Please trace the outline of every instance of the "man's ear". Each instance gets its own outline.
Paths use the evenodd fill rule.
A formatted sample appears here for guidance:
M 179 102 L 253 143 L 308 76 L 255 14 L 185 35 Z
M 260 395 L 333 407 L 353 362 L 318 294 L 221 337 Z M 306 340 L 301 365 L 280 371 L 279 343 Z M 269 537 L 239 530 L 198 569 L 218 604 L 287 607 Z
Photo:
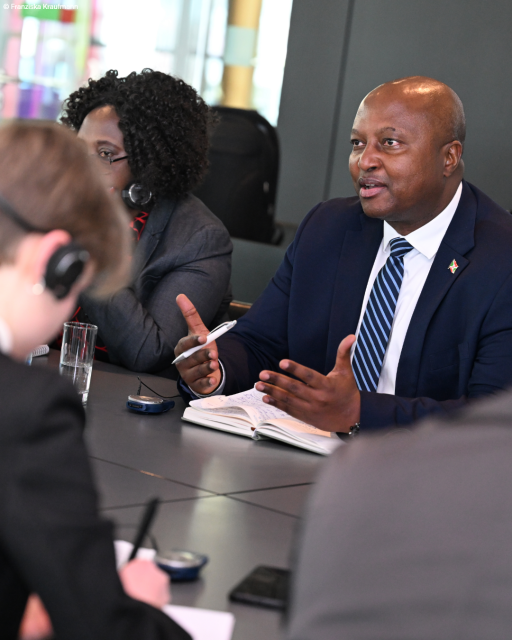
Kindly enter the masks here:
M 32 284 L 43 283 L 48 263 L 52 255 L 61 247 L 71 242 L 72 238 L 70 234 L 63 230 L 54 230 L 41 236 L 41 235 L 30 234 L 23 239 L 18 249 L 19 253 L 19 257 L 24 263 L 24 270 L 33 282 Z
M 461 158 L 463 149 L 462 145 L 457 139 L 443 146 L 444 155 L 444 168 L 443 175 L 448 178 L 459 168 L 463 166 Z

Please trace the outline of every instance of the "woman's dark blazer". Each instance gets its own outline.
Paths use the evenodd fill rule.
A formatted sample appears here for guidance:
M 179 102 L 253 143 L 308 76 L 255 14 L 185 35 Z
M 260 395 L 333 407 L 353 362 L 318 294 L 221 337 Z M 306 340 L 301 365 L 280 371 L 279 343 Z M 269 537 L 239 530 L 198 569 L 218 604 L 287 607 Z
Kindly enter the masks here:
M 207 326 L 212 328 L 227 318 L 227 309 L 232 298 L 230 284 L 232 243 L 225 227 L 197 197 L 189 195 L 180 200 L 164 199 L 157 201 L 147 220 L 146 226 L 134 251 L 132 284 L 115 295 L 107 302 L 100 302 L 83 294 L 80 303 L 92 322 L 100 327 L 98 333 L 107 346 L 110 361 L 135 371 L 157 372 L 161 375 L 174 375 L 170 365 L 174 357 L 174 348 L 180 338 L 187 334 L 187 326 L 175 301 L 178 294 L 183 293 L 190 298 Z
M 82 435 L 85 417 L 79 398 L 72 386 L 55 372 L 14 362 L 0 353 L 0 637 L 4 640 L 16 640 L 28 593 L 38 593 L 51 616 L 56 638 L 79 640 L 190 640 L 190 636 L 161 611 L 126 596 L 116 571 L 111 524 L 99 518 L 96 494 Z

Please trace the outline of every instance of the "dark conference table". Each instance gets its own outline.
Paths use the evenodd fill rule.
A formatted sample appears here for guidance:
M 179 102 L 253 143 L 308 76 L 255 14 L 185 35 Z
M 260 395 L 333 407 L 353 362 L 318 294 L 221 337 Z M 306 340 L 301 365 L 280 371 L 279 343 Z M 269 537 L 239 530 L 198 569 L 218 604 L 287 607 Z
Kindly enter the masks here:
M 110 364 L 94 362 L 87 412 L 86 439 L 97 481 L 103 514 L 116 523 L 116 538 L 132 541 L 144 502 L 156 495 L 163 500 L 152 531 L 160 550 L 186 549 L 206 554 L 210 559 L 197 582 L 174 583 L 172 587 L 173 604 L 232 612 L 236 619 L 233 640 L 276 640 L 282 637 L 281 614 L 275 611 L 229 602 L 227 592 L 257 565 L 263 564 L 280 567 L 289 567 L 294 538 L 308 491 L 325 458 L 280 443 L 252 440 L 183 422 L 180 418 L 186 405 L 181 398 L 175 398 L 176 407 L 166 414 L 146 416 L 129 412 L 126 408 L 127 395 L 137 393 L 138 383 L 135 373 Z M 176 394 L 176 383 L 170 380 L 143 374 L 141 378 L 162 395 L 169 396 Z M 48 357 L 34 359 L 34 366 L 58 366 L 59 352 L 51 350 Z

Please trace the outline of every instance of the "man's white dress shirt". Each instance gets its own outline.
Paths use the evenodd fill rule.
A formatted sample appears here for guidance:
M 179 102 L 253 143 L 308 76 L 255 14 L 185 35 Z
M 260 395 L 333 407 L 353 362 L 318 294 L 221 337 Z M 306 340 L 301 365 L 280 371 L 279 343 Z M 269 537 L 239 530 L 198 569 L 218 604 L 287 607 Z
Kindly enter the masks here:
M 376 392 L 394 394 L 398 365 L 403 345 L 412 316 L 439 247 L 456 211 L 461 196 L 462 182 L 447 207 L 430 222 L 406 236 L 397 233 L 388 223 L 384 222 L 383 236 L 366 289 L 356 334 L 357 338 L 375 279 L 390 255 L 390 240 L 399 237 L 405 238 L 414 248 L 404 256 L 404 274 L 396 307 L 390 336 Z M 354 354 L 355 342 L 350 353 Z
M 404 237 L 414 248 L 404 256 L 404 274 L 396 308 L 390 336 L 376 393 L 394 394 L 398 365 L 403 345 L 412 316 L 436 254 L 458 206 L 462 190 L 461 182 L 453 198 L 444 210 L 428 223 L 406 236 L 397 233 L 388 223 L 384 221 L 383 239 L 377 253 L 366 289 L 361 312 L 356 333 L 357 337 L 371 291 L 375 280 L 390 254 L 390 242 L 393 238 Z M 222 394 L 225 384 L 225 373 L 221 362 L 219 361 L 222 373 L 221 384 L 210 396 Z M 209 397 L 194 392 L 188 387 L 188 391 L 197 397 Z M 356 343 L 354 343 L 351 352 L 352 357 Z

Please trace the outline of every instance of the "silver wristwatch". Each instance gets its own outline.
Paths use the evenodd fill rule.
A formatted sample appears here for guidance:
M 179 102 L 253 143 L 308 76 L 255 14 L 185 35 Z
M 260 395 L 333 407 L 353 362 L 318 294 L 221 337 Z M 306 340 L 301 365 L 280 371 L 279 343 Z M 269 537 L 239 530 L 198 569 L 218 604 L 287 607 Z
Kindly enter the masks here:
M 355 436 L 359 433 L 360 429 L 360 422 L 358 422 L 351 426 L 347 435 L 350 437 L 354 437 Z

